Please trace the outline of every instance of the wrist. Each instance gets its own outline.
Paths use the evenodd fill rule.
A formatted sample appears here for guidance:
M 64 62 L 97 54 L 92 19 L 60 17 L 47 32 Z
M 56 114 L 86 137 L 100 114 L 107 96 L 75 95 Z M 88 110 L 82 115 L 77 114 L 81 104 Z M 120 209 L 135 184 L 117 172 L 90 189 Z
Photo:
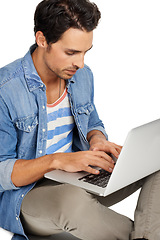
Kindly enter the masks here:
M 51 170 L 49 171 L 61 169 L 61 164 L 60 157 L 59 156 L 63 153 L 53 153 L 55 154 L 51 154 L 49 155 L 51 160 L 50 164 L 50 168 Z
M 88 140 L 89 144 L 91 145 L 95 143 L 100 141 L 104 141 L 105 140 L 106 142 L 106 139 L 104 135 L 100 133 L 95 133 L 97 134 L 94 134 L 91 136 L 90 137 Z

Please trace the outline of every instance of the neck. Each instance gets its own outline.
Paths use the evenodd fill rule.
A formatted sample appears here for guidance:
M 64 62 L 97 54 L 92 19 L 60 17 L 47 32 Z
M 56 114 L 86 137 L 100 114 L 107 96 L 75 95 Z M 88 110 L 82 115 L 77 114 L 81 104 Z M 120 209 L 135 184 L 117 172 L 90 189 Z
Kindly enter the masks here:
M 34 52 L 32 54 L 32 59 L 37 72 L 41 79 L 45 85 L 52 84 L 57 83 L 58 80 L 59 82 L 59 78 L 55 73 L 45 66 L 42 55 L 42 53 L 41 49 L 37 48 L 36 48 Z
M 45 85 L 46 87 L 46 89 L 47 103 L 51 104 L 55 102 L 61 95 L 63 92 L 65 88 L 65 81 L 59 78 L 53 71 L 49 70 L 45 64 L 43 60 L 43 53 L 41 49 L 37 48 L 33 53 L 32 56 L 33 62 L 38 74 Z

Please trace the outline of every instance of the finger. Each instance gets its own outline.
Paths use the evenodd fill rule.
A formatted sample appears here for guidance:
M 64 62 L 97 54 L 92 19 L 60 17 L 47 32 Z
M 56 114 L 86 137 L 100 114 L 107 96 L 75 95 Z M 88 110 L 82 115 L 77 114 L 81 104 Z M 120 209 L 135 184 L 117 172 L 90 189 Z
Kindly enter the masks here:
M 98 167 L 103 169 L 109 172 L 112 172 L 114 168 L 115 164 L 114 166 L 114 162 L 112 159 L 112 162 L 110 162 L 103 158 L 98 156 L 94 156 L 90 162 L 90 163 L 89 165 Z
M 113 163 L 110 163 L 106 161 L 105 162 L 103 161 L 97 161 L 96 166 L 98 166 L 98 167 L 103 169 L 109 172 L 112 172 L 115 166 Z
M 89 166 L 86 166 L 84 170 L 85 171 L 92 174 L 96 174 L 96 175 L 100 173 L 99 170 L 93 168 Z
M 122 149 L 118 148 L 116 148 L 117 152 L 120 154 Z
M 122 149 L 122 146 L 116 144 L 108 141 L 107 144 L 102 144 L 98 146 L 92 146 L 90 149 L 90 151 L 102 151 L 106 153 L 109 152 L 107 153 L 111 153 L 115 155 L 115 157 L 119 157 L 118 156 L 120 153 Z
M 118 158 L 120 153 L 121 152 L 117 151 L 118 150 L 114 148 L 110 150 L 112 151 L 110 152 L 114 157 Z
M 112 172 L 114 168 L 114 162 L 111 157 L 107 154 L 103 152 L 99 151 L 100 152 L 86 152 L 85 154 L 85 158 L 83 159 L 84 161 L 85 168 L 89 166 L 90 164 L 90 166 L 94 166 L 102 168 L 107 171 Z M 87 158 L 87 163 L 86 161 Z
M 106 153 L 102 151 L 98 151 L 94 152 L 95 154 L 95 156 L 97 156 L 104 159 L 104 160 L 109 162 L 112 163 L 113 163 L 112 157 L 110 156 Z
M 115 149 L 120 153 L 123 147 L 119 145 L 115 144 L 114 145 Z
M 111 148 L 110 146 L 110 153 L 112 154 L 117 158 L 118 158 L 120 153 L 122 149 L 122 147 L 113 143 L 112 146 Z

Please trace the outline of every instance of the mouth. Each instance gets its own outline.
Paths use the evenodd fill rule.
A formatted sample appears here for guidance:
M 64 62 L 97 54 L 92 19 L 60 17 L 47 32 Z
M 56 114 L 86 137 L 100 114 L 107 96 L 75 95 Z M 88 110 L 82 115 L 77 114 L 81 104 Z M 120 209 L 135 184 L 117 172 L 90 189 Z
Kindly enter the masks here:
M 67 71 L 69 74 L 73 75 L 77 72 L 76 71 L 68 70 Z
M 65 72 L 70 75 L 74 75 L 77 71 L 79 69 L 66 69 Z

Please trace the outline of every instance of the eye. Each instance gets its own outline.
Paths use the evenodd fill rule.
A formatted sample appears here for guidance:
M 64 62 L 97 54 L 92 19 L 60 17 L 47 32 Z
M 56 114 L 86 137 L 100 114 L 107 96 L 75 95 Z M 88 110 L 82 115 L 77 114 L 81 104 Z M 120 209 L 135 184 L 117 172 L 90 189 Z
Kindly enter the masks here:
M 74 52 L 66 52 L 66 56 L 67 55 L 71 56 L 75 54 Z

